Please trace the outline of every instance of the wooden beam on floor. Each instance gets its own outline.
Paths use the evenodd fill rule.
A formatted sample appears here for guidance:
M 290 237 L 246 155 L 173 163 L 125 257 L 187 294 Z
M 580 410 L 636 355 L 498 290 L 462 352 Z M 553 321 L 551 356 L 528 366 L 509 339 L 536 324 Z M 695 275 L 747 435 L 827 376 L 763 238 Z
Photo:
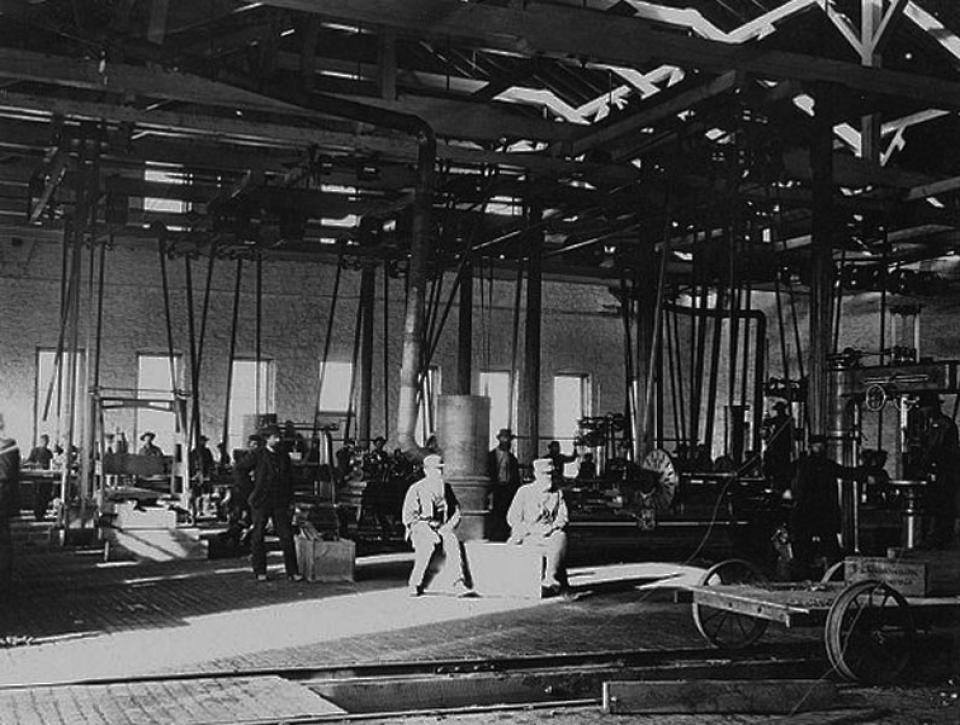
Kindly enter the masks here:
M 603 683 L 603 712 L 610 714 L 683 714 L 727 713 L 756 714 L 791 714 L 828 708 L 836 702 L 838 694 L 835 683 L 825 680 L 686 680 L 611 681 Z

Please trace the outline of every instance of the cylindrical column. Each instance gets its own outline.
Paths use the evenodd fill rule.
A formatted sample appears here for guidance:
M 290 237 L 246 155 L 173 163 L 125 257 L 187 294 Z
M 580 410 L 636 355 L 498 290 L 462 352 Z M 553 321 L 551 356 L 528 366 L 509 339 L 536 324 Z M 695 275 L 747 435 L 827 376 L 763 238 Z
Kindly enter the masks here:
M 463 517 L 458 534 L 463 541 L 487 538 L 490 513 L 491 484 L 487 476 L 487 444 L 489 432 L 490 401 L 488 397 L 467 395 L 441 395 L 438 399 L 438 414 L 437 434 L 444 461 L 444 479 L 452 486 L 461 506 Z

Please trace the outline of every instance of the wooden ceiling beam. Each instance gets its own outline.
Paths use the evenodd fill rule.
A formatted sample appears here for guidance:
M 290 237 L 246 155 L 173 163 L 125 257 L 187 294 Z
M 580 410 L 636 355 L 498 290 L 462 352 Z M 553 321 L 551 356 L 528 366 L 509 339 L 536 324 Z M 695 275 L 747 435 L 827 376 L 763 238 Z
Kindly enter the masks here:
M 363 96 L 344 95 L 344 98 L 363 104 L 401 113 L 416 115 L 428 123 L 438 136 L 487 141 L 514 140 L 520 139 L 559 142 L 569 141 L 577 130 L 577 126 L 560 122 L 546 121 L 536 117 L 526 116 L 511 110 L 509 104 L 490 105 L 481 102 L 461 101 L 403 94 L 395 101 Z
M 286 147 L 303 149 L 316 146 L 336 152 L 365 154 L 379 158 L 413 161 L 418 157 L 416 141 L 406 136 L 352 133 L 307 127 L 248 121 L 236 118 L 158 110 L 144 110 L 112 104 L 15 93 L 7 93 L 0 97 L 0 109 L 39 111 L 69 117 L 80 117 L 132 123 L 157 132 L 187 134 L 195 134 L 208 141 L 227 139 L 234 143 L 249 143 L 259 147 Z M 640 176 L 637 170 L 628 166 L 569 161 L 537 153 L 503 153 L 460 145 L 440 143 L 437 157 L 464 164 L 492 164 L 507 168 L 524 169 L 551 176 L 584 178 L 601 184 L 626 184 Z
M 861 93 L 893 96 L 943 107 L 960 108 L 960 82 L 892 70 L 864 67 L 852 63 L 798 53 L 761 48 L 745 49 L 736 45 L 659 31 L 646 22 L 633 18 L 535 3 L 507 7 L 442 0 L 407 0 L 401 4 L 390 0 L 327 0 L 319 5 L 312 0 L 264 0 L 268 5 L 306 12 L 322 12 L 323 16 L 397 28 L 413 35 L 459 42 L 527 57 L 538 54 L 579 56 L 605 62 L 643 67 L 653 60 L 720 73 L 735 70 L 765 78 L 833 83 Z
M 698 87 L 663 98 L 658 93 L 645 103 L 642 109 L 632 114 L 614 118 L 610 122 L 592 127 L 580 133 L 571 146 L 572 155 L 578 155 L 592 148 L 603 145 L 688 109 L 702 101 L 724 93 L 735 87 L 738 81 L 738 73 L 730 71 Z

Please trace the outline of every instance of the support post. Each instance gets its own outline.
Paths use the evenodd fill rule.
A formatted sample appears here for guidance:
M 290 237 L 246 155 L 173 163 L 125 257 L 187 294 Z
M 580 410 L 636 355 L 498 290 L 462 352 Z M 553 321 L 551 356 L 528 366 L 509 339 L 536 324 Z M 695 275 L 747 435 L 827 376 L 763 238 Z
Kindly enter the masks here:
M 810 284 L 809 352 L 807 369 L 809 418 L 812 432 L 827 434 L 829 404 L 827 372 L 827 356 L 831 343 L 834 270 L 832 257 L 834 226 L 833 193 L 833 150 L 834 88 L 828 84 L 821 84 L 817 88 L 811 156 L 813 191 L 813 205 Z
M 457 378 L 456 394 L 463 395 L 470 395 L 472 387 L 472 356 L 473 318 L 473 270 L 472 265 L 468 260 L 465 264 L 461 274 L 459 294 Z
M 637 462 L 642 461 L 647 452 L 652 449 L 652 417 L 647 409 L 647 405 L 652 405 L 653 398 L 647 396 L 646 391 L 653 388 L 649 378 L 655 375 L 655 369 L 651 367 L 651 352 L 654 348 L 654 337 L 657 297 L 657 278 L 658 258 L 652 242 L 638 245 L 636 261 L 637 266 L 636 285 L 637 297 L 636 359 L 634 365 L 635 374 L 636 406 L 634 413 L 635 434 L 633 438 L 633 460 Z
M 535 198 L 530 201 L 528 208 L 528 220 L 527 247 L 528 253 L 524 353 L 523 361 L 520 367 L 520 378 L 517 421 L 519 434 L 517 455 L 520 461 L 531 461 L 537 457 L 539 449 L 540 386 L 542 303 L 542 262 L 543 228 L 540 224 L 543 212 L 543 201 Z
M 373 335 L 375 295 L 376 268 L 371 264 L 365 264 L 361 271 L 360 294 L 361 317 L 360 378 L 359 403 L 357 438 L 360 443 L 369 443 L 371 436 L 372 391 L 373 367 Z
M 415 451 L 417 447 L 414 437 L 417 414 L 417 392 L 419 384 L 424 320 L 426 270 L 425 261 L 431 239 L 430 224 L 433 192 L 434 166 L 436 154 L 436 139 L 428 129 L 424 128 L 418 138 L 418 181 L 414 196 L 409 265 L 407 275 L 407 290 L 404 323 L 397 419 L 397 444 L 405 452 Z

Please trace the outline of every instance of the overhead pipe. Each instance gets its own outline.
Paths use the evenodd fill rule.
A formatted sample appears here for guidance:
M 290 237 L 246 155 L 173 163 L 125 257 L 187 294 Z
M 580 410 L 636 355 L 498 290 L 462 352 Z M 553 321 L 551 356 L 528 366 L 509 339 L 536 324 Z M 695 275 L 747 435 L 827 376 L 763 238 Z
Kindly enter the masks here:
M 418 146 L 417 167 L 417 181 L 414 194 L 404 327 L 403 336 L 396 437 L 398 445 L 405 453 L 419 450 L 414 438 L 417 414 L 417 393 L 423 342 L 426 270 L 425 261 L 430 234 L 437 142 L 432 126 L 418 116 L 373 106 L 327 94 L 309 93 L 289 90 L 276 93 L 273 97 L 277 100 L 297 105 L 323 114 L 352 120 L 405 133 L 416 138 Z

